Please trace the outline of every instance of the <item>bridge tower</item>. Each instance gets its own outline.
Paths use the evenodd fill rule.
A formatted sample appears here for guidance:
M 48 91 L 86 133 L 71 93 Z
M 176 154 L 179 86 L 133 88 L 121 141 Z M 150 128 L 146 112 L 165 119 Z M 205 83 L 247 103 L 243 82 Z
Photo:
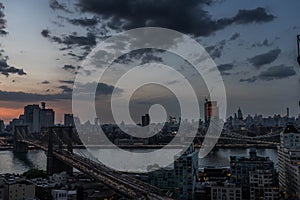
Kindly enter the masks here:
M 13 146 L 13 152 L 16 153 L 27 153 L 28 151 L 28 145 L 27 143 L 22 141 L 23 140 L 28 136 L 28 126 L 24 126 L 19 125 L 21 126 L 15 126 L 14 129 Z
M 70 154 L 71 153 L 73 152 L 72 139 L 73 131 L 73 127 L 51 127 L 49 131 L 48 142 L 47 163 L 47 173 L 48 175 L 52 175 L 55 173 L 67 172 L 68 174 L 72 174 L 73 172 L 73 167 L 66 164 L 54 156 L 54 151 L 58 152 L 62 152 L 64 147 L 64 143 L 63 141 L 65 137 L 67 141 L 67 150 Z M 55 142 L 59 143 L 58 144 L 58 149 L 54 149 L 55 145 Z

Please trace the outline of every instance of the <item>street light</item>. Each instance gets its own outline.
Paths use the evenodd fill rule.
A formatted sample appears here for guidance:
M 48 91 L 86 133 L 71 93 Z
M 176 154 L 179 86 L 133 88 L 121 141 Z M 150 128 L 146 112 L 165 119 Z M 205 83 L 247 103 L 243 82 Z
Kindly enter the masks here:
M 297 35 L 297 48 L 298 50 L 297 61 L 300 66 L 300 35 Z

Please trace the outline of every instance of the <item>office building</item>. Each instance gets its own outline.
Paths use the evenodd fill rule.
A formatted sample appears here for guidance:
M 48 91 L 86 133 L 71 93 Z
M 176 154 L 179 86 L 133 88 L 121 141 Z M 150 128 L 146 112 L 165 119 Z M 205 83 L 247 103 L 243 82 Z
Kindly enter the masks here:
M 249 173 L 250 185 L 250 200 L 259 200 L 263 199 L 274 200 L 279 200 L 279 187 L 278 183 L 277 174 L 274 174 L 273 171 L 267 170 L 255 170 L 257 171 L 252 171 Z
M 241 187 L 236 187 L 236 185 L 235 184 L 225 183 L 218 183 L 211 186 L 211 200 L 242 200 L 242 191 Z
M 28 105 L 24 107 L 24 113 L 25 125 L 28 125 L 29 131 L 32 132 L 39 132 L 40 130 L 40 125 L 39 121 L 40 115 L 40 109 L 39 105 Z
M 21 176 L 15 175 L 5 174 L 0 177 L 0 188 L 1 194 L 0 196 L 2 196 L 4 200 L 15 200 L 26 199 L 26 200 L 35 198 L 35 185 L 26 181 L 24 177 L 19 177 Z
M 43 101 L 42 103 L 42 107 L 40 111 L 40 128 L 47 128 L 53 126 L 54 126 L 55 117 L 55 113 L 53 109 L 48 109 L 47 110 L 46 105 Z
M 178 199 L 190 200 L 194 199 L 194 191 L 198 175 L 198 150 L 195 150 L 193 145 L 192 145 L 181 155 L 176 155 L 174 160 L 175 182 L 177 183 L 177 187 L 175 188 L 175 192 L 177 196 Z
M 243 199 L 249 199 L 250 195 L 250 182 L 249 177 L 251 172 L 258 170 L 270 170 L 274 175 L 276 172 L 274 168 L 274 163 L 268 158 L 270 157 L 263 157 L 257 156 L 256 150 L 255 149 L 251 149 L 250 153 L 250 157 L 243 157 L 231 156 L 230 159 L 230 171 L 231 173 L 230 182 L 235 184 L 239 187 L 240 186 L 242 187 Z
M 300 134 L 293 124 L 288 124 L 285 129 L 280 135 L 281 141 L 280 147 L 278 149 L 278 153 L 279 175 L 279 179 L 280 191 L 285 194 L 284 198 L 289 199 L 295 199 L 300 200 Z

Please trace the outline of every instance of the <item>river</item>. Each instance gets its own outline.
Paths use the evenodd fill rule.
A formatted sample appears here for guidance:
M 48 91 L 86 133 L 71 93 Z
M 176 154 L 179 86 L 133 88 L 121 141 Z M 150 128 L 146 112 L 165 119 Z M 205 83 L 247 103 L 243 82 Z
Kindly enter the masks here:
M 0 151 L 0 174 L 5 173 L 15 173 L 19 174 L 24 172 L 30 169 L 35 168 L 45 170 L 46 168 L 46 155 L 44 151 L 38 150 L 31 150 L 25 155 L 17 155 L 10 151 Z M 212 152 L 204 158 L 199 160 L 199 168 L 210 167 L 229 167 L 230 156 L 248 156 L 250 149 L 219 149 L 218 151 Z M 275 164 L 275 168 L 277 168 L 278 161 L 277 150 L 275 149 L 257 149 L 257 154 L 260 156 L 269 157 Z M 106 154 L 107 149 L 96 150 L 100 153 L 108 156 L 111 158 L 117 158 L 117 155 L 114 155 L 114 152 L 110 150 L 110 154 Z M 135 170 L 144 171 L 145 166 L 140 166 Z M 136 151 L 142 151 L 144 150 L 137 149 Z

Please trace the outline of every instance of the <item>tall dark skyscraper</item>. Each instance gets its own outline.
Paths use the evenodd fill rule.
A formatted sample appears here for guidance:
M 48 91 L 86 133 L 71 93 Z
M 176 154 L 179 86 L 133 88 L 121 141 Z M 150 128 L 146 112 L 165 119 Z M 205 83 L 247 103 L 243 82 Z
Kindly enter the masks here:
M 142 116 L 142 127 L 147 126 L 150 124 L 150 118 L 149 114 L 144 114 L 146 115 Z

